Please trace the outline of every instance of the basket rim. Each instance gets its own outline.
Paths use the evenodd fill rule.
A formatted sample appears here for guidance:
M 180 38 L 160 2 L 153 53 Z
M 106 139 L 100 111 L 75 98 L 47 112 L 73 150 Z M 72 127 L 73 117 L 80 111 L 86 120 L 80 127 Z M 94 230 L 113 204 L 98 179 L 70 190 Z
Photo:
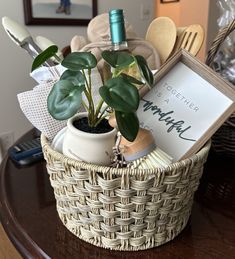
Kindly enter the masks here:
M 201 149 L 190 157 L 173 163 L 165 167 L 161 167 L 153 169 L 146 169 L 118 168 L 107 166 L 98 165 L 76 160 L 68 157 L 57 151 L 53 150 L 47 137 L 42 133 L 41 136 L 41 143 L 44 155 L 45 157 L 45 152 L 49 153 L 54 159 L 61 161 L 68 166 L 71 166 L 84 169 L 98 172 L 103 173 L 109 173 L 119 175 L 127 174 L 130 175 L 143 174 L 143 175 L 147 174 L 152 175 L 150 174 L 166 173 L 171 172 L 177 170 L 181 168 L 189 167 L 195 163 L 195 162 L 203 160 L 208 154 L 209 150 L 211 146 L 211 139 L 207 141 Z

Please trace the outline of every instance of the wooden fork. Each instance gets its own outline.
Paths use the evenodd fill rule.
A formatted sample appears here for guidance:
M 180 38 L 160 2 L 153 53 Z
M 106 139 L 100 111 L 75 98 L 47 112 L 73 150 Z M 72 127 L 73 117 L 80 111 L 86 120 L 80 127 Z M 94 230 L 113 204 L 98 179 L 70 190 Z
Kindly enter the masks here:
M 180 49 L 184 49 L 191 53 L 192 55 L 196 56 L 200 49 L 203 43 L 204 39 L 204 30 L 202 26 L 198 24 L 194 24 L 184 28 L 178 28 L 177 31 L 178 31 L 177 36 L 176 45 L 175 43 L 174 49 L 171 54 L 171 56 L 177 51 Z

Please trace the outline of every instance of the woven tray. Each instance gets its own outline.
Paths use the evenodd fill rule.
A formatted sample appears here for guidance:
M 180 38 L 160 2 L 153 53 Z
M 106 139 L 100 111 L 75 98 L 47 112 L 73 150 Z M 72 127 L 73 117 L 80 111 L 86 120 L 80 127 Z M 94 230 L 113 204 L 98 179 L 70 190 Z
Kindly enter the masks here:
M 218 153 L 231 157 L 235 158 L 235 111 L 230 117 L 219 129 L 213 136 L 212 139 L 212 149 Z M 235 27 L 235 19 L 232 21 L 226 26 L 221 30 L 219 32 L 213 42 L 209 51 L 208 52 L 206 60 L 206 64 L 211 67 L 212 67 L 213 63 L 213 61 L 216 55 L 224 41 L 230 33 L 234 31 Z
M 54 189 L 58 214 L 64 225 L 75 235 L 81 239 L 97 246 L 117 250 L 143 250 L 161 245 L 175 238 L 185 227 L 191 213 L 194 194 L 198 187 L 210 146 L 210 141 L 196 154 L 189 158 L 173 164 L 163 169 L 148 170 L 144 170 L 121 168 L 118 169 L 109 167 L 99 166 L 78 161 L 68 158 L 52 149 L 46 137 L 42 135 L 41 140 L 44 156 L 47 162 L 47 169 L 50 176 L 50 180 L 51 184 Z

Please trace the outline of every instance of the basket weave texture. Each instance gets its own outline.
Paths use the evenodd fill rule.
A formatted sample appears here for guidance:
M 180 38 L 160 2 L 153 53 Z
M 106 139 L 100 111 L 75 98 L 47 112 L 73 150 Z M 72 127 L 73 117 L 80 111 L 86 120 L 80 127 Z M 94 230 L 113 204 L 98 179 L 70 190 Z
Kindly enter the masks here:
M 219 129 L 213 136 L 212 139 L 212 148 L 218 153 L 231 157 L 235 158 L 235 110 L 234 112 L 229 118 Z M 234 31 L 235 27 L 235 18 L 234 20 L 229 23 L 229 24 L 219 31 L 212 44 L 210 49 L 209 49 L 205 63 L 210 67 L 214 66 L 213 65 L 213 61 L 221 46 L 227 37 Z
M 58 214 L 64 225 L 76 236 L 85 241 L 97 246 L 117 250 L 143 250 L 161 245 L 171 240 L 179 234 L 185 227 L 191 213 L 194 194 L 198 187 L 203 170 L 203 166 L 206 160 L 210 147 L 210 141 L 196 154 L 189 158 L 173 164 L 163 169 L 162 168 L 145 170 L 122 168 L 114 168 L 95 165 L 77 161 L 69 158 L 55 151 L 50 147 L 50 143 L 43 134 L 41 140 L 44 156 L 47 162 L 47 170 L 49 174 L 51 184 L 54 189 Z

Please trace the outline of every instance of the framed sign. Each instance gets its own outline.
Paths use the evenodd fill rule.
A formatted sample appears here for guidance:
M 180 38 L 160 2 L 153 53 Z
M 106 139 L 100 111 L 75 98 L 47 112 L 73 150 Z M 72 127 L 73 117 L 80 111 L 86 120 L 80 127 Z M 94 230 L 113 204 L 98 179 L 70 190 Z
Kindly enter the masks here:
M 195 153 L 208 141 L 215 132 L 235 110 L 235 92 L 230 85 L 207 66 L 203 64 L 184 50 L 180 50 L 167 62 L 161 68 L 155 75 L 155 86 L 142 97 L 137 114 L 140 121 L 140 126 L 151 130 L 155 139 L 157 145 L 168 154 L 173 157 L 174 161 L 186 158 Z
M 97 0 L 23 0 L 24 6 L 24 10 L 25 24 L 30 25 L 87 25 L 91 19 L 97 15 Z

